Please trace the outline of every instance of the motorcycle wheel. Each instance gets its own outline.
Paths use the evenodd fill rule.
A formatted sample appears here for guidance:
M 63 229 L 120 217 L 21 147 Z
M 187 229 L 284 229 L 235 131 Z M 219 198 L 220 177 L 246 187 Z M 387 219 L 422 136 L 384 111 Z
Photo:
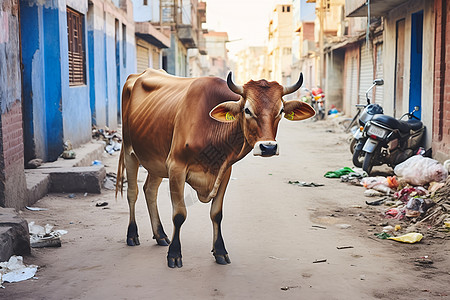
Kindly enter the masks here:
M 353 137 L 350 143 L 350 152 L 353 154 L 355 152 L 355 148 L 357 143 L 357 140 L 354 138 Z
M 354 166 L 359 168 L 363 167 L 363 162 L 365 161 L 365 157 L 366 155 L 365 151 L 359 150 L 354 150 L 352 161 L 354 165 Z
M 375 155 L 374 155 L 377 150 L 376 148 L 375 151 L 371 153 L 366 153 L 364 159 L 364 160 L 362 164 L 362 168 L 369 176 L 371 172 L 373 167 L 374 159 Z

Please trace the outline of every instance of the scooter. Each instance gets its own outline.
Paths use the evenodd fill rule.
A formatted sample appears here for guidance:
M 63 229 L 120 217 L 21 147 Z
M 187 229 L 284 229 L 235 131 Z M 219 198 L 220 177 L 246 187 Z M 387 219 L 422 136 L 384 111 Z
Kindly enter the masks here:
M 363 170 L 370 174 L 374 165 L 375 166 L 386 164 L 393 168 L 410 157 L 417 153 L 423 142 L 425 127 L 421 121 L 413 114 L 420 109 L 417 105 L 412 112 L 404 114 L 399 120 L 386 115 L 380 114 L 374 115 L 370 121 L 365 125 L 364 129 L 363 136 L 367 138 L 362 149 L 364 153 L 364 160 L 362 166 Z M 402 119 L 407 116 L 409 120 L 403 121 Z
M 325 96 L 321 88 L 317 87 L 312 89 L 312 105 L 316 112 L 314 119 L 317 120 L 317 119 L 322 120 L 325 118 L 325 99 L 324 101 Z
M 367 104 L 356 104 L 358 111 L 354 118 L 352 120 L 348 127 L 350 129 L 356 121 L 357 117 L 361 114 L 361 116 L 358 121 L 359 127 L 354 131 L 353 138 L 350 144 L 350 150 L 353 155 L 353 163 L 356 167 L 361 168 L 363 163 L 365 152 L 362 151 L 363 146 L 368 137 L 363 137 L 363 131 L 365 126 L 375 115 L 379 114 L 383 114 L 383 108 L 379 105 L 375 103 L 371 105 L 371 101 L 368 95 L 371 90 L 376 86 L 380 86 L 384 84 L 383 79 L 375 79 L 371 87 L 365 93 Z

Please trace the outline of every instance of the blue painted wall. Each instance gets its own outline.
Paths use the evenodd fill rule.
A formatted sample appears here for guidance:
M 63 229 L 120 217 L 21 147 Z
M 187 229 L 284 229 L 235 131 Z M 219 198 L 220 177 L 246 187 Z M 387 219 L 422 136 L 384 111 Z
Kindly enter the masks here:
M 47 1 L 29 0 L 20 2 L 21 19 L 23 78 L 24 104 L 23 112 L 24 124 L 25 161 L 38 157 L 50 162 L 57 159 L 63 150 L 63 142 L 68 139 L 76 146 L 89 141 L 91 136 L 90 110 L 88 85 L 73 87 L 69 87 L 67 19 L 66 6 L 66 1 Z M 87 1 L 75 1 L 76 9 L 82 13 L 87 13 Z
M 90 99 L 90 106 L 92 113 L 92 123 L 100 127 L 107 126 L 112 129 L 116 129 L 121 120 L 121 96 L 122 88 L 129 74 L 135 73 L 136 67 L 134 33 L 134 23 L 132 19 L 123 21 L 125 16 L 117 9 L 110 9 L 105 13 L 104 8 L 90 3 L 87 17 L 89 62 L 90 60 L 89 77 L 90 89 L 89 93 Z M 125 42 L 124 39 L 124 28 L 125 30 Z

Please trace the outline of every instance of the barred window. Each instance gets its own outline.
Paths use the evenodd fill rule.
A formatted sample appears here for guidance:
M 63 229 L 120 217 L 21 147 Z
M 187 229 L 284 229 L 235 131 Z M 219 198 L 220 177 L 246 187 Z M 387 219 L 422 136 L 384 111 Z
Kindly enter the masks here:
M 83 15 L 67 7 L 67 19 L 68 41 L 69 70 L 69 85 L 82 85 L 86 83 L 85 78 L 85 66 L 84 45 L 83 36 L 84 38 L 83 29 Z

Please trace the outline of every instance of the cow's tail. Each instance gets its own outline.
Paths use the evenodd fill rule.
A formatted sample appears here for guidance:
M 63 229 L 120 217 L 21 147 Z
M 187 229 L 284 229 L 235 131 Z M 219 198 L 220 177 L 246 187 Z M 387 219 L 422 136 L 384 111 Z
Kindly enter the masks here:
M 120 191 L 121 196 L 123 196 L 123 192 L 124 174 L 125 167 L 124 162 L 124 155 L 125 149 L 124 151 L 124 146 L 122 145 L 119 158 L 117 174 L 116 183 L 115 196 L 117 200 L 118 191 L 119 192 Z

